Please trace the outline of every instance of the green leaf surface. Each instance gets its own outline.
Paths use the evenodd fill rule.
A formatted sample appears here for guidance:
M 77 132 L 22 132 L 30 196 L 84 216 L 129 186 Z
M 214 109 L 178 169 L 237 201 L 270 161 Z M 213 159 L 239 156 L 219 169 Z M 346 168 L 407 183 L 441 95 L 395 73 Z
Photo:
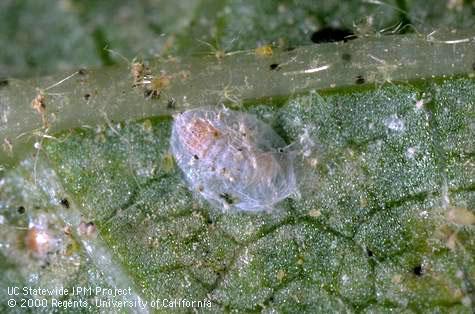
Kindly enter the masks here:
M 274 125 L 289 142 L 297 142 L 304 133 L 319 146 L 312 157 L 301 160 L 305 168 L 300 199 L 286 201 L 273 213 L 224 213 L 209 206 L 188 190 L 178 169 L 169 167 L 168 143 L 171 119 L 149 119 L 137 122 L 116 123 L 95 128 L 71 130 L 47 144 L 44 156 L 60 178 L 57 184 L 64 187 L 65 192 L 43 185 L 43 196 L 32 187 L 27 196 L 9 202 L 8 208 L 32 203 L 43 209 L 48 208 L 55 199 L 67 194 L 71 208 L 59 211 L 78 211 L 84 221 L 94 221 L 100 236 L 94 240 L 103 244 L 112 256 L 111 263 L 124 270 L 136 292 L 146 300 L 157 298 L 211 299 L 215 310 L 314 310 L 369 311 L 372 307 L 416 311 L 453 311 L 470 312 L 470 287 L 474 281 L 473 226 L 449 215 L 452 211 L 461 216 L 466 210 L 474 216 L 473 153 L 474 81 L 465 79 L 405 87 L 388 85 L 380 88 L 319 96 L 315 93 L 292 97 L 280 107 L 252 106 L 249 110 Z M 57 275 L 54 265 L 59 264 L 64 271 L 69 262 L 52 260 L 44 272 Z M 30 176 L 22 185 L 23 189 L 33 184 Z M 37 177 L 48 180 L 45 174 L 38 167 Z M 81 268 L 70 271 L 84 278 Z M 20 168 L 27 176 L 29 163 Z M 86 278 L 90 284 L 97 284 L 97 279 Z M 62 222 L 49 221 L 58 229 Z M 8 194 L 26 194 L 22 190 Z M 64 278 L 62 284 L 73 284 Z

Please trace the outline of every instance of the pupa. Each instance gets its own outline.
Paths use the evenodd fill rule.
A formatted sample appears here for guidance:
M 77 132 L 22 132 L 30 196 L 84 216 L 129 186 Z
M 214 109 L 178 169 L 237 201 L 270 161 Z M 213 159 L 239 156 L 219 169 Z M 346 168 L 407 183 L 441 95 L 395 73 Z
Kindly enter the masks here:
M 297 192 L 297 187 L 293 164 L 293 160 L 295 155 L 285 149 L 286 143 L 271 127 L 253 115 L 224 108 L 217 109 L 211 108 L 195 108 L 176 115 L 173 124 L 170 145 L 172 153 L 176 161 L 191 189 L 202 195 L 204 199 L 224 210 L 235 209 L 246 211 L 257 211 L 272 210 L 277 203 Z

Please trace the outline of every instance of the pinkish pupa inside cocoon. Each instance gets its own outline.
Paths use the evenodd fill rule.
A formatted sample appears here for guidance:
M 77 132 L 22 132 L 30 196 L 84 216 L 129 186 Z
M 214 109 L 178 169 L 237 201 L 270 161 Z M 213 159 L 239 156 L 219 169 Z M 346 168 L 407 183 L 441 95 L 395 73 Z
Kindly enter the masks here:
M 292 195 L 297 193 L 297 187 L 293 164 L 294 154 L 290 153 L 283 149 L 286 145 L 283 139 L 269 126 L 250 114 L 225 109 L 197 108 L 178 114 L 175 118 L 173 125 L 171 139 L 171 151 L 179 167 L 183 173 L 192 190 L 200 193 L 207 201 L 225 210 L 233 208 L 246 211 L 253 211 L 272 210 L 275 204 Z

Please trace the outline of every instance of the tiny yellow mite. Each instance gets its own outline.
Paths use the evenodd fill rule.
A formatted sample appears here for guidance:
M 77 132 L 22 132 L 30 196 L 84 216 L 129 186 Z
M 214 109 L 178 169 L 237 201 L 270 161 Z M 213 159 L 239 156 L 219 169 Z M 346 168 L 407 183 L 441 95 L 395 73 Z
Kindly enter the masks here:
M 273 55 L 273 50 L 271 45 L 262 45 L 264 46 L 257 47 L 255 50 L 255 54 L 260 57 L 269 57 Z

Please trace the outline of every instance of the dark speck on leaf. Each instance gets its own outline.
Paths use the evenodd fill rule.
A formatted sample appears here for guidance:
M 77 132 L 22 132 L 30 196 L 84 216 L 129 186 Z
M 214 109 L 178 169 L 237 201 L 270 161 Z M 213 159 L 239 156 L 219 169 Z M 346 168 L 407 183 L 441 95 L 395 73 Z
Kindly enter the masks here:
M 274 63 L 270 65 L 270 69 L 273 70 L 279 70 L 280 68 L 279 69 L 279 64 L 275 63 Z
M 226 193 L 222 193 L 221 192 L 220 197 L 223 198 L 226 203 L 231 205 L 232 204 L 234 203 L 233 197 L 230 194 Z
M 351 54 L 347 53 L 343 53 L 341 57 L 343 61 L 347 61 L 347 62 L 351 60 Z
M 25 213 L 25 207 L 23 206 L 19 206 L 17 210 L 19 214 L 21 214 Z
M 147 89 L 145 90 L 144 91 L 144 97 L 147 98 L 151 96 L 153 91 L 148 89 Z
M 311 36 L 311 41 L 314 43 L 323 43 L 343 41 L 345 42 L 355 38 L 354 33 L 347 29 L 336 28 L 330 27 L 326 27 L 314 32 Z
M 82 68 L 78 70 L 78 74 L 81 75 L 85 75 L 87 72 L 87 70 Z
M 168 100 L 167 104 L 167 108 L 170 109 L 174 109 L 176 106 L 176 100 L 173 98 L 172 98 Z
M 88 101 L 91 95 L 88 93 L 87 92 L 84 96 L 84 100 Z
M 366 251 L 368 257 L 372 257 L 374 255 L 372 251 L 371 250 L 367 248 Z
M 9 82 L 8 79 L 1 79 L 0 77 L 0 87 L 3 87 L 8 86 Z
M 196 155 L 194 155 L 194 159 L 197 160 L 200 158 Z
M 423 272 L 422 267 L 421 265 L 417 265 L 417 266 L 413 268 L 413 273 L 417 276 L 422 276 Z
M 68 199 L 64 198 L 60 200 L 60 204 L 65 208 L 69 208 L 70 206 Z
M 365 83 L 365 80 L 363 76 L 362 75 L 358 75 L 355 82 L 356 84 L 360 85 Z

